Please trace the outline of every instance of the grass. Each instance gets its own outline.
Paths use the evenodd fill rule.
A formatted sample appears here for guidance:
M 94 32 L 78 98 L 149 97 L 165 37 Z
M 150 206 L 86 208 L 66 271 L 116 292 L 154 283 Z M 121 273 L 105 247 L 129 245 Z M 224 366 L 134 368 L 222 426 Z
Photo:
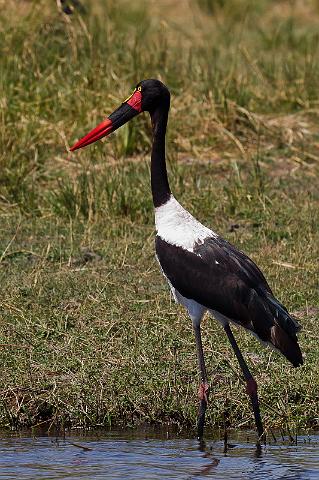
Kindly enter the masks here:
M 154 258 L 154 225 L 149 183 L 150 122 L 142 115 L 111 138 L 71 156 L 66 148 L 116 107 L 141 78 L 160 77 L 173 91 L 168 137 L 168 162 L 172 188 L 179 200 L 199 218 L 249 254 L 262 267 L 277 296 L 302 320 L 300 342 L 305 355 L 305 366 L 294 371 L 281 356 L 262 347 L 249 335 L 237 329 L 235 333 L 257 378 L 266 428 L 296 429 L 318 427 L 318 353 L 316 329 L 319 305 L 318 298 L 318 182 L 319 166 L 317 125 L 319 116 L 318 9 L 317 2 L 248 2 L 244 0 L 184 2 L 167 2 L 162 10 L 155 2 L 108 2 L 107 10 L 99 0 L 88 2 L 87 14 L 64 17 L 55 7 L 44 2 L 18 2 L 7 2 L 7 8 L 1 12 L 0 141 L 0 273 L 2 286 L 0 328 L 0 425 L 15 428 L 35 425 L 85 427 L 121 425 L 132 426 L 142 422 L 174 423 L 182 427 L 196 424 L 198 379 L 194 340 L 190 321 L 182 308 L 173 303 Z M 222 426 L 227 408 L 233 427 L 252 427 L 252 414 L 232 352 L 217 323 L 207 318 L 202 327 L 212 394 L 207 422 L 213 427 Z

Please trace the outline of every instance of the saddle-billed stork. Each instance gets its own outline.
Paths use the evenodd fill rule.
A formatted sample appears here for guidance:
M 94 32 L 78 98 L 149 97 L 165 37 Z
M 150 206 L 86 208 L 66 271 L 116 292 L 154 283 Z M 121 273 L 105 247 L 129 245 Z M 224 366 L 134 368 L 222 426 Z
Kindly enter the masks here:
M 192 216 L 172 195 L 168 180 L 165 155 L 165 140 L 170 102 L 170 92 L 163 83 L 155 79 L 140 81 L 130 96 L 105 120 L 71 147 L 71 151 L 84 147 L 110 134 L 143 111 L 148 111 L 151 117 L 153 136 L 151 159 L 151 186 L 155 213 L 156 235 L 155 243 L 156 255 L 162 271 L 168 282 L 176 302 L 186 307 L 194 328 L 201 382 L 199 392 L 198 438 L 202 439 L 209 392 L 209 388 L 204 358 L 200 326 L 203 315 L 207 311 L 221 323 L 234 351 L 246 381 L 247 391 L 252 403 L 258 435 L 260 439 L 264 432 L 260 411 L 256 383 L 241 353 L 230 327 L 231 323 L 242 326 L 256 336 L 261 342 L 269 345 L 280 352 L 296 367 L 304 363 L 296 334 L 301 327 L 289 314 L 287 310 L 274 296 L 263 274 L 251 259 L 212 230 L 203 225 Z

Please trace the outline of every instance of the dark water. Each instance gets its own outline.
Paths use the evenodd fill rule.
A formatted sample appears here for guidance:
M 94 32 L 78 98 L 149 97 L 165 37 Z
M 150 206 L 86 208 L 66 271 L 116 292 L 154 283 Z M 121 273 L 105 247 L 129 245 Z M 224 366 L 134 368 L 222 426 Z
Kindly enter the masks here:
M 198 479 L 203 478 L 226 479 L 269 479 L 302 480 L 319 479 L 319 435 L 299 436 L 297 446 L 282 441 L 263 447 L 260 453 L 256 452 L 254 435 L 243 434 L 231 439 L 232 446 L 225 455 L 223 441 L 207 441 L 204 451 L 199 450 L 197 441 L 191 438 L 165 438 L 153 435 L 137 434 L 126 434 L 114 432 L 92 436 L 68 436 L 64 438 L 42 436 L 34 437 L 19 435 L 2 435 L 0 439 L 0 479 L 7 479 L 130 479 Z

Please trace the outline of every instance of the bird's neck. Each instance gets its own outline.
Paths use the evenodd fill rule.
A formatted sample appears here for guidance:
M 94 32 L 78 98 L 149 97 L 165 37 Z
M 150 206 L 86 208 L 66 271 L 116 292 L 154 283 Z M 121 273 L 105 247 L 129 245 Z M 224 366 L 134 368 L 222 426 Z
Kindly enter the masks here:
M 168 180 L 165 155 L 165 140 L 169 106 L 161 106 L 151 113 L 151 117 L 153 130 L 153 139 L 151 159 L 151 185 L 154 207 L 158 207 L 164 204 L 169 200 L 171 193 Z

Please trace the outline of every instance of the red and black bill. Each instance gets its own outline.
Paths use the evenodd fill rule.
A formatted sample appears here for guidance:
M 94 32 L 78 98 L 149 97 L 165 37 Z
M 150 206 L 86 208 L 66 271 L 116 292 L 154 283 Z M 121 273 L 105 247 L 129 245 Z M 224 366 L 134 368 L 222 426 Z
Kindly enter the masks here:
M 142 95 L 140 89 L 135 89 L 128 99 L 107 118 L 96 127 L 74 144 L 69 150 L 72 151 L 82 148 L 108 135 L 126 123 L 141 112 L 142 112 Z

